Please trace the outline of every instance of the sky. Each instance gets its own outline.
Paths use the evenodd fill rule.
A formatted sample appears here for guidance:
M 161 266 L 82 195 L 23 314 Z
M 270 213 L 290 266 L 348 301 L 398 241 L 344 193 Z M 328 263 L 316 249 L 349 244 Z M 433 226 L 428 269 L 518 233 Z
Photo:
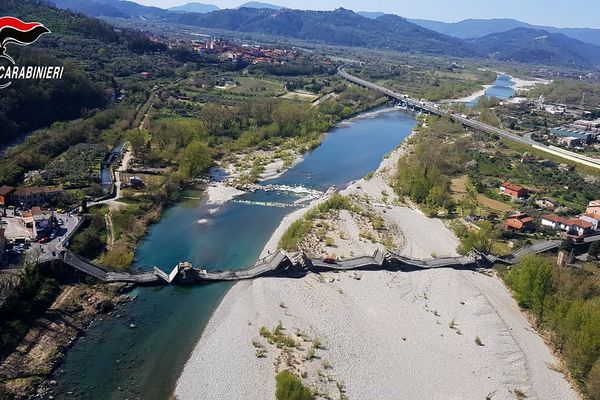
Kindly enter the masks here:
M 600 28 L 600 1 L 596 0 L 444 0 L 338 0 L 262 0 L 270 3 L 292 8 L 320 10 L 330 10 L 340 7 L 351 9 L 355 11 L 378 11 L 392 13 L 408 18 L 416 18 L 436 20 L 448 22 L 454 22 L 470 18 L 512 18 L 538 25 L 546 25 L 560 27 L 581 27 Z M 233 8 L 249 0 L 132 0 L 142 4 L 166 8 L 187 3 L 189 1 L 214 4 L 222 8 Z

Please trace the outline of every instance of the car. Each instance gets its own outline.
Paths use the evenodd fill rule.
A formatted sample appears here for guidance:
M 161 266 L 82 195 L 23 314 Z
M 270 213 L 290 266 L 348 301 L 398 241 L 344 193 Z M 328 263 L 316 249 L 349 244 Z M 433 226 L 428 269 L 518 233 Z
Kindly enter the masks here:
M 335 257 L 331 256 L 328 256 L 323 259 L 324 264 L 325 263 L 330 264 L 335 264 L 337 263 L 337 259 Z
M 52 232 L 54 233 L 51 233 L 50 238 L 50 240 L 52 240 L 56 238 L 56 233 Z
M 49 237 L 42 237 L 42 238 L 38 240 L 38 243 L 45 244 L 43 243 L 47 243 L 51 240 L 50 239 Z

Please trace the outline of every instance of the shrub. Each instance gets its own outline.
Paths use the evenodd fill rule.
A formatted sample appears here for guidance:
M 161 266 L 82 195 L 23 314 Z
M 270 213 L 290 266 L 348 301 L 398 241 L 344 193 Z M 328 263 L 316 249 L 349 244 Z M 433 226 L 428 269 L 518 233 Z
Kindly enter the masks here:
M 290 372 L 288 371 L 282 371 L 276 375 L 276 400 L 313 400 L 315 397 L 311 390 L 302 384 L 301 380 Z
M 279 245 L 282 249 L 290 251 L 296 250 L 299 242 L 306 233 L 310 230 L 312 226 L 311 222 L 305 219 L 301 219 L 292 223 L 283 235 L 280 240 Z

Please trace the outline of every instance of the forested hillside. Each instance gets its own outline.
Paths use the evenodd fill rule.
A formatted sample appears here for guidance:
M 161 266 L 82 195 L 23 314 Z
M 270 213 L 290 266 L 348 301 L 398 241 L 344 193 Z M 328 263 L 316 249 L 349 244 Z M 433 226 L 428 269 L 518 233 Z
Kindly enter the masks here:
M 86 115 L 92 109 L 104 107 L 113 100 L 122 86 L 118 78 L 126 78 L 145 70 L 161 73 L 168 68 L 168 59 L 151 59 L 147 54 L 166 50 L 162 46 L 151 42 L 136 32 L 116 32 L 112 26 L 97 20 L 47 6 L 45 2 L 38 0 L 5 0 L 0 3 L 0 15 L 11 15 L 23 20 L 41 22 L 53 32 L 45 35 L 33 45 L 26 47 L 9 45 L 9 51 L 15 58 L 18 65 L 65 65 L 65 71 L 62 80 L 16 81 L 8 88 L 3 90 L 0 105 L 0 143 L 8 143 L 18 135 L 49 125 L 54 122 L 74 119 Z
M 480 38 L 468 40 L 481 52 L 496 60 L 533 64 L 554 65 L 573 67 L 592 67 L 600 63 L 600 47 L 571 38 L 559 33 L 551 33 L 545 30 L 522 28 L 518 28 L 505 32 L 491 34 Z
M 310 11 L 283 9 L 279 10 L 242 8 L 234 10 L 222 10 L 207 14 L 172 14 L 167 18 L 171 21 L 191 25 L 224 29 L 236 31 L 286 36 L 306 40 L 346 46 L 381 48 L 402 51 L 461 56 L 473 56 L 477 53 L 461 41 L 415 25 L 400 17 L 387 15 L 374 19 L 367 18 L 346 9 L 339 9 L 332 11 Z

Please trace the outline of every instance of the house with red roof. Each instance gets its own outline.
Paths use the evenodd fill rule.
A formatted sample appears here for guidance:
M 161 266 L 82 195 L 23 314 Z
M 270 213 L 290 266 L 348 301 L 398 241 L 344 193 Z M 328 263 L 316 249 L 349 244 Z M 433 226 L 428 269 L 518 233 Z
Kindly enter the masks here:
M 542 226 L 548 227 L 556 231 L 562 231 L 568 235 L 577 236 L 581 236 L 592 232 L 593 226 L 590 222 L 580 219 L 574 219 L 566 218 L 559 216 L 555 214 L 543 215 L 541 221 Z
M 600 213 L 596 214 L 591 213 L 587 213 L 579 216 L 579 219 L 590 223 L 595 231 L 600 231 Z
M 509 196 L 514 199 L 523 199 L 528 197 L 529 193 L 528 189 L 519 185 L 513 184 L 514 183 L 504 182 L 500 187 L 501 193 L 505 195 Z
M 524 231 L 529 231 L 533 230 L 534 226 L 534 221 L 532 217 L 525 213 L 521 212 L 510 216 L 505 219 L 504 222 L 505 229 L 509 230 Z

